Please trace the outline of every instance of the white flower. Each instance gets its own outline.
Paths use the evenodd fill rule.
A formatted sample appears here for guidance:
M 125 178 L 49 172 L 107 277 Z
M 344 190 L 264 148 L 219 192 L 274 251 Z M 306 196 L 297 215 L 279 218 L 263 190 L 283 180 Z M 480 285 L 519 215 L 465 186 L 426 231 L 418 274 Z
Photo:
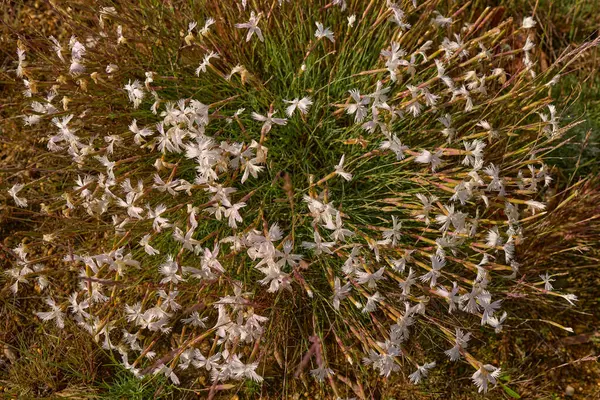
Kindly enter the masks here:
M 146 71 L 145 74 L 146 78 L 144 83 L 147 90 L 150 90 L 150 83 L 154 82 L 153 78 L 154 78 L 155 73 L 151 71 Z
M 539 113 L 540 116 L 543 122 L 547 122 L 549 125 L 544 127 L 544 131 L 548 133 L 553 136 L 559 133 L 559 118 L 556 114 L 556 107 L 550 103 L 548 106 L 550 112 L 550 116 L 543 113 Z
M 317 30 L 315 33 L 315 37 L 319 39 L 325 37 L 331 41 L 333 43 L 335 42 L 334 35 L 332 31 L 328 28 L 324 28 L 323 24 L 319 22 L 316 22 Z
M 291 118 L 293 114 L 296 109 L 300 110 L 301 113 L 306 115 L 310 107 L 313 103 L 310 97 L 304 97 L 301 99 L 295 98 L 291 101 L 287 100 L 284 100 L 285 103 L 292 104 L 286 108 L 286 114 Z
M 547 271 L 544 275 L 539 275 L 542 280 L 544 284 L 544 290 L 548 291 L 552 291 L 553 289 L 551 282 L 552 282 L 556 279 L 551 278 L 551 277 Z
M 70 74 L 77 75 L 85 71 L 85 67 L 81 63 L 82 59 L 85 54 L 86 50 L 85 46 L 77 40 L 75 36 L 72 36 L 70 39 L 69 46 L 71 50 L 72 61 L 70 67 Z
M 386 59 L 386 66 L 390 74 L 391 80 L 395 82 L 397 79 L 397 70 L 400 65 L 407 65 L 407 61 L 402 58 L 406 55 L 406 51 L 403 50 L 398 42 L 391 42 L 391 50 L 383 50 L 379 53 Z
M 52 298 L 48 298 L 44 301 L 51 307 L 51 311 L 47 312 L 37 312 L 35 313 L 38 317 L 44 321 L 48 321 L 54 319 L 56 326 L 60 329 L 64 329 L 64 314 L 61 309 L 61 307 L 57 306 L 55 302 Z
M 346 110 L 348 114 L 355 114 L 355 122 L 359 123 L 363 121 L 367 114 L 366 104 L 367 106 L 370 102 L 370 97 L 368 96 L 361 97 L 360 93 L 358 89 L 353 89 L 349 91 L 352 98 L 357 104 L 352 104 L 348 105 Z
M 339 211 L 336 215 L 335 224 L 334 222 L 333 226 L 327 225 L 324 226 L 325 228 L 334 230 L 331 236 L 335 241 L 340 242 L 346 242 L 346 236 L 350 237 L 354 235 L 354 232 L 344 228 L 343 225 L 341 214 Z
M 354 14 L 348 17 L 347 18 L 348 23 L 348 27 L 351 28 L 353 27 L 356 20 L 356 15 Z
M 23 184 L 14 184 L 8 191 L 8 192 L 12 197 L 18 207 L 26 207 L 28 203 L 26 199 L 22 197 L 18 197 L 17 194 L 23 189 L 25 185 Z
M 400 29 L 404 31 L 405 30 L 410 29 L 411 25 L 405 22 L 405 15 L 404 11 L 400 7 L 400 6 L 390 0 L 387 1 L 387 6 L 390 11 L 392 11 L 393 15 L 391 21 L 397 24 Z
M 460 55 L 461 59 L 462 58 L 468 57 L 469 53 L 466 46 L 464 46 L 464 43 L 459 34 L 454 34 L 456 41 L 453 41 L 446 37 L 443 40 L 440 48 L 444 50 L 446 54 L 446 58 L 450 58 L 455 52 L 462 48 Z
M 265 275 L 264 279 L 257 281 L 263 285 L 269 285 L 269 289 L 267 291 L 270 293 L 274 293 L 285 287 L 289 287 L 288 274 L 281 271 L 279 264 L 274 264 L 270 263 L 265 267 L 261 267 L 257 268 Z
M 256 373 L 256 370 L 259 364 L 258 362 L 248 364 L 244 364 L 238 360 L 238 364 L 237 362 L 234 369 L 234 374 L 233 379 L 241 379 L 248 378 L 256 382 L 261 382 L 265 379 Z
M 200 33 L 202 36 L 206 36 L 208 34 L 210 26 L 214 24 L 215 22 L 216 21 L 212 18 L 207 18 L 203 27 L 200 31 Z
M 333 303 L 332 301 L 333 307 L 339 311 L 340 301 L 346 298 L 350 294 L 351 288 L 351 283 L 349 282 L 342 286 L 339 277 L 336 277 L 334 281 L 334 288 Z
M 479 389 L 478 392 L 482 392 L 486 393 L 488 389 L 488 384 L 496 385 L 497 379 L 500 375 L 501 369 L 489 364 L 481 366 L 478 371 L 477 371 L 472 375 L 472 379 L 475 384 Z
M 229 208 L 225 210 L 224 214 L 227 219 L 228 217 L 228 223 L 231 228 L 237 228 L 237 222 L 243 222 L 243 219 L 239 212 L 240 209 L 246 206 L 246 203 L 242 202 L 233 205 Z
M 452 290 L 448 291 L 444 288 L 440 286 L 438 290 L 439 294 L 448 299 L 449 303 L 449 308 L 448 312 L 451 314 L 457 307 L 457 303 L 459 305 L 460 297 L 458 294 L 459 288 L 457 283 L 453 281 L 453 285 Z
M 358 270 L 356 271 L 357 281 L 361 285 L 366 283 L 369 288 L 377 288 L 377 281 L 384 279 L 386 278 L 383 275 L 385 271 L 385 267 L 382 267 L 377 271 L 373 273 Z
M 197 27 L 198 23 L 197 21 L 192 21 L 188 23 L 188 34 L 191 34 L 196 27 Z
M 85 66 L 80 63 L 81 59 L 72 59 L 72 61 L 70 67 L 70 73 L 73 75 L 78 75 L 84 72 L 85 72 Z
M 249 21 L 246 23 L 241 23 L 235 24 L 235 27 L 239 29 L 249 29 L 246 38 L 246 42 L 250 41 L 250 40 L 255 32 L 262 43 L 264 39 L 261 29 L 258 26 L 261 16 L 261 12 L 257 15 L 252 11 Z
M 178 181 L 176 180 L 168 182 L 168 183 L 163 181 L 161 177 L 157 174 L 154 174 L 154 182 L 155 182 L 152 187 L 153 189 L 157 189 L 159 192 L 163 192 L 167 191 L 171 196 L 177 196 L 177 191 L 176 193 L 175 188 L 178 184 Z
M 64 62 L 64 58 L 62 54 L 63 47 L 62 46 L 55 37 L 51 35 L 49 38 L 52 41 L 53 45 L 53 49 L 57 55 L 59 59 L 63 62 Z
M 218 361 L 222 358 L 222 353 L 219 352 L 208 358 L 201 354 L 200 349 L 194 349 L 194 359 L 191 363 L 197 368 L 204 368 L 208 371 L 214 370 L 219 366 Z
M 375 292 L 372 296 L 367 296 L 367 302 L 363 308 L 362 307 L 362 312 L 365 313 L 369 313 L 375 311 L 377 302 L 379 302 L 383 300 L 383 296 L 380 295 L 379 292 Z
M 124 329 L 122 331 L 123 335 L 123 339 L 122 339 L 125 343 L 129 345 L 130 349 L 134 351 L 143 351 L 138 342 L 138 339 L 140 339 L 140 332 L 139 331 L 134 334 L 131 333 Z
M 27 126 L 33 126 L 37 124 L 41 121 L 41 116 L 39 115 L 26 115 L 24 116 L 23 117 L 24 125 Z
M 432 363 L 427 363 L 422 366 L 417 366 L 417 370 L 408 376 L 411 383 L 416 384 L 418 384 L 423 378 L 427 377 L 428 373 L 431 368 L 435 367 L 436 363 L 437 362 L 430 362 Z
M 450 114 L 446 114 L 443 116 L 438 118 L 438 121 L 444 125 L 444 129 L 440 132 L 448 139 L 448 143 L 452 141 L 456 132 L 456 130 L 455 129 L 451 127 L 452 121 L 452 117 Z
M 435 287 L 437 282 L 437 278 L 441 276 L 441 270 L 445 265 L 446 262 L 444 258 L 439 255 L 432 255 L 430 257 L 432 265 L 432 269 L 425 274 L 419 278 L 423 282 L 430 281 L 430 287 Z
M 209 317 L 205 317 L 201 318 L 198 312 L 194 311 L 190 316 L 190 317 L 182 319 L 181 322 L 196 327 L 204 328 L 206 327 L 205 322 L 208 318 Z
M 547 87 L 548 87 L 556 85 L 559 81 L 561 77 L 561 75 L 560 74 L 556 74 L 549 82 L 544 85 Z
M 404 272 L 407 262 L 413 261 L 412 260 L 412 253 L 416 250 L 406 250 L 405 249 L 404 254 L 401 258 L 397 259 L 393 258 L 390 259 L 390 262 L 392 265 L 393 270 L 397 272 Z
M 335 167 L 335 173 L 343 178 L 347 181 L 350 181 L 352 178 L 352 174 L 348 173 L 343 170 L 343 166 L 345 158 L 345 153 L 341 158 L 339 163 Z
M 431 93 L 427 87 L 422 87 L 421 89 L 421 93 L 425 99 L 425 102 L 428 106 L 433 107 L 436 105 L 441 96 Z
M 145 96 L 145 92 L 144 92 L 142 84 L 136 79 L 132 84 L 130 80 L 128 82 L 124 87 L 127 92 L 130 102 L 134 103 L 134 108 L 138 108 L 142 101 Z
M 165 277 L 159 283 L 167 283 L 172 282 L 174 285 L 184 280 L 180 275 L 178 275 L 179 270 L 179 266 L 170 254 L 164 263 L 159 267 L 159 272 Z
M 499 177 L 500 171 L 499 167 L 493 164 L 489 164 L 483 171 L 487 174 L 491 181 L 488 185 L 487 190 L 490 191 L 498 191 L 501 196 L 504 195 L 504 184 L 502 178 Z
M 127 42 L 126 38 L 123 35 L 123 29 L 121 25 L 118 25 L 117 28 L 117 44 L 122 44 Z
M 316 380 L 320 382 L 324 381 L 327 377 L 334 375 L 334 371 L 332 369 L 324 367 L 319 367 L 315 369 L 312 369 L 310 372 L 311 374 Z
M 454 90 L 453 89 L 451 101 L 455 99 L 456 97 L 461 96 L 465 99 L 465 109 L 464 107 L 465 112 L 470 112 L 473 108 L 473 102 L 469 92 L 467 88 L 463 85 L 460 89 Z
M 329 249 L 336 244 L 333 242 L 323 242 L 319 233 L 316 229 L 313 234 L 315 242 L 302 242 L 302 247 L 309 249 L 314 249 L 315 255 L 319 255 L 323 253 L 330 254 L 334 253 Z
M 176 290 L 171 291 L 168 293 L 161 289 L 157 293 L 163 301 L 161 306 L 166 312 L 170 309 L 174 311 L 178 311 L 182 307 L 175 300 L 179 292 Z
M 455 345 L 450 349 L 444 352 L 449 357 L 451 361 L 455 361 L 459 359 L 461 355 L 460 350 L 462 349 L 466 349 L 468 345 L 468 340 L 469 342 L 471 333 L 465 333 L 460 329 L 456 327 Z
M 391 340 L 387 340 L 384 342 L 377 342 L 378 346 L 384 351 L 381 355 L 371 349 L 369 350 L 368 357 L 364 357 L 362 360 L 363 364 L 368 365 L 372 364 L 374 368 L 379 369 L 380 375 L 382 376 L 389 377 L 391 373 L 399 370 L 400 366 L 396 363 L 395 358 L 403 354 L 397 344 Z
M 489 123 L 489 122 L 485 120 L 482 120 L 475 125 L 481 127 L 487 131 L 490 138 L 497 138 L 499 133 L 498 130 L 494 129 Z
M 576 304 L 573 302 L 578 301 L 578 297 L 574 294 L 560 294 L 560 296 L 566 300 L 572 305 L 574 306 Z
M 444 232 L 448 230 L 451 224 L 458 231 L 464 230 L 465 226 L 465 221 L 467 214 L 454 210 L 454 205 L 445 205 L 443 206 L 446 211 L 444 214 L 440 214 L 436 216 L 436 220 L 441 226 L 439 229 Z
M 29 274 L 34 272 L 32 269 L 26 266 L 21 267 L 23 268 L 16 267 L 6 270 L 5 274 L 15 279 L 15 283 L 11 286 L 11 290 L 15 295 L 18 291 L 19 287 L 19 282 L 24 284 L 29 283 L 28 279 L 25 277 Z
M 532 41 L 530 37 L 527 37 L 526 42 L 522 49 L 526 53 L 530 51 L 535 47 L 535 43 Z
M 160 374 L 162 373 L 163 375 L 171 380 L 173 384 L 178 385 L 180 384 L 180 381 L 173 371 L 173 369 L 168 367 L 162 363 L 153 371 L 154 376 L 155 375 Z
M 445 17 L 442 15 L 436 10 L 434 12 L 435 16 L 436 14 L 435 18 L 432 18 L 431 21 L 432 24 L 437 27 L 445 27 L 451 25 L 453 21 L 451 17 Z
M 464 158 L 462 162 L 463 165 L 471 166 L 475 167 L 482 166 L 483 162 L 483 150 L 486 146 L 486 144 L 480 140 L 476 139 L 470 142 L 467 141 L 463 142 L 464 148 L 467 153 Z
M 379 80 L 376 84 L 376 88 L 374 92 L 368 95 L 373 101 L 372 103 L 373 107 L 380 107 L 385 108 L 390 107 L 386 103 L 388 98 L 387 94 L 391 89 L 391 87 L 383 87 L 383 82 Z
M 137 126 L 137 122 L 134 118 L 132 122 L 129 126 L 129 130 L 133 133 L 134 133 L 134 142 L 139 145 L 141 145 L 144 141 L 143 137 L 144 138 L 153 134 L 152 130 L 146 127 L 145 127 L 141 129 Z
M 392 229 L 386 230 L 383 233 L 384 240 L 388 241 L 387 242 L 391 243 L 392 246 L 396 246 L 401 236 L 402 235 L 400 231 L 401 227 L 401 222 L 397 222 L 396 216 L 392 216 Z
M 254 157 L 253 159 L 246 161 L 246 159 L 242 159 L 242 168 L 244 172 L 241 179 L 242 184 L 247 180 L 250 175 L 254 178 L 258 178 L 258 173 L 262 171 L 264 168 L 263 166 L 257 165 L 260 162 Z
M 129 322 L 133 322 L 137 325 L 143 325 L 145 322 L 144 314 L 142 311 L 142 305 L 140 301 L 132 306 L 130 306 L 127 304 L 124 305 L 126 315 L 125 317 Z
M 423 150 L 415 159 L 414 161 L 420 163 L 426 164 L 430 164 L 433 172 L 435 172 L 435 170 L 442 162 L 440 158 L 442 154 L 442 150 L 439 150 L 434 153 L 432 153 L 427 150 Z
M 535 214 L 536 211 L 543 210 L 546 208 L 546 205 L 540 202 L 532 200 L 529 200 L 524 203 L 526 204 L 531 208 L 532 212 L 532 214 Z
M 499 333 L 501 332 L 503 328 L 503 324 L 507 317 L 507 313 L 504 311 L 500 318 L 492 317 L 491 317 L 489 322 L 487 323 L 491 326 L 495 328 L 495 333 Z M 570 332 L 574 332 L 571 329 Z M 569 328 L 566 329 L 569 330 Z
M 422 107 L 421 103 L 417 100 L 417 96 L 414 92 L 410 91 L 412 92 L 413 101 L 411 101 L 407 108 L 407 111 L 413 115 L 413 117 L 417 117 L 421 113 Z
M 160 216 L 167 210 L 165 204 L 159 204 L 153 211 L 148 204 L 146 207 L 147 209 L 147 219 L 153 219 L 153 228 L 156 232 L 160 232 L 164 228 L 170 227 L 171 225 L 166 218 Z
M 415 216 L 417 219 L 422 220 L 428 225 L 430 224 L 429 213 L 432 209 L 434 203 L 439 199 L 435 196 L 432 196 L 429 198 L 423 194 L 417 193 L 416 196 L 423 204 L 422 213 Z
M 209 248 L 204 248 L 202 260 L 202 265 L 212 270 L 215 270 L 222 273 L 225 272 L 221 264 L 217 258 L 219 251 L 219 246 L 218 242 L 214 244 L 213 250 L 207 249 Z
M 210 64 L 210 59 L 213 58 L 218 59 L 220 58 L 219 54 L 213 51 L 211 51 L 205 55 L 202 62 L 196 70 L 195 73 L 198 77 L 200 74 L 200 72 L 207 72 L 207 67 L 212 64 Z
M 410 294 L 411 286 L 416 283 L 416 280 L 414 276 L 414 272 L 412 268 L 409 268 L 409 273 L 404 282 L 399 283 L 399 285 L 402 289 L 403 290 L 402 294 L 403 296 L 407 296 Z
M 119 70 L 119 67 L 115 64 L 111 64 L 113 63 L 109 64 L 108 64 L 106 68 L 106 72 L 107 74 L 111 74 Z
M 502 246 L 503 240 L 499 232 L 498 227 L 494 226 L 492 229 L 488 230 L 486 241 L 486 245 L 493 248 L 498 246 Z
M 293 249 L 293 243 L 288 240 L 283 243 L 283 252 L 277 251 L 277 256 L 281 257 L 277 262 L 278 267 L 284 267 L 286 264 L 293 267 L 297 266 L 299 261 L 302 259 L 302 255 L 298 254 L 292 254 L 291 252 Z
M 528 29 L 532 28 L 537 24 L 533 17 L 527 17 L 523 19 L 523 23 L 522 26 L 524 29 Z
M 481 321 L 481 325 L 489 324 L 490 321 L 493 317 L 493 315 L 500 307 L 502 300 L 498 300 L 491 303 L 491 296 L 489 295 L 486 297 L 480 297 L 480 305 L 483 309 L 482 317 Z
M 346 0 L 333 0 L 332 5 L 336 5 L 340 6 L 342 12 L 343 11 L 346 9 L 347 5 Z
M 264 122 L 261 130 L 261 134 L 266 135 L 271 129 L 273 124 L 280 125 L 287 125 L 287 119 L 283 118 L 273 118 L 273 115 L 277 113 L 277 110 L 272 112 L 268 112 L 266 117 L 255 112 L 252 112 L 251 116 L 254 119 L 261 122 Z
M 134 204 L 138 197 L 137 193 L 132 192 L 127 194 L 125 200 L 117 198 L 118 205 L 124 208 L 127 208 L 127 213 L 131 218 L 142 219 L 141 213 L 143 212 L 143 208 L 139 207 Z
M 387 140 L 382 142 L 379 149 L 386 150 L 390 150 L 394 152 L 398 161 L 403 160 L 405 156 L 404 152 L 409 149 L 408 146 L 403 145 L 396 135 L 392 134 Z
M 150 237 L 151 239 L 151 234 L 147 234 L 140 240 L 139 244 L 144 247 L 145 252 L 149 255 L 153 255 L 160 254 L 160 251 L 152 247 L 149 243 Z

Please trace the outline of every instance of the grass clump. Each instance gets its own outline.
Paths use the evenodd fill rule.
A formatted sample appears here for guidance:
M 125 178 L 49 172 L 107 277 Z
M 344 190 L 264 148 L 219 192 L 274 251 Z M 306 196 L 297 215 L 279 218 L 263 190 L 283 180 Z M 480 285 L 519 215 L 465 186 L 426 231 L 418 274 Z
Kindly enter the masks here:
M 446 357 L 457 362 L 482 393 L 499 383 L 502 368 L 470 352 L 511 322 L 510 305 L 523 296 L 574 304 L 577 296 L 553 288 L 553 275 L 531 276 L 523 262 L 530 229 L 543 219 L 553 178 L 546 161 L 571 124 L 564 127 L 549 92 L 558 79 L 594 43 L 584 44 L 541 72 L 536 63 L 536 27 L 529 22 L 516 24 L 491 6 L 478 12 L 439 1 L 394 3 L 389 1 L 279 2 L 157 2 L 146 0 L 101 6 L 79 1 L 53 7 L 70 31 L 66 35 L 19 37 L 9 81 L 24 86 L 5 123 L 19 133 L 10 136 L 11 146 L 33 147 L 30 159 L 2 170 L 4 220 L 12 237 L 1 246 L 7 263 L 3 292 L 17 300 L 36 302 L 35 315 L 61 330 L 74 322 L 122 365 L 108 391 L 116 396 L 145 397 L 147 380 L 161 379 L 163 389 L 203 393 L 210 398 L 234 388 L 249 396 L 286 395 L 300 381 L 316 380 L 325 395 L 367 397 L 382 396 L 378 379 L 422 383 Z M 554 327 L 567 328 L 546 317 Z

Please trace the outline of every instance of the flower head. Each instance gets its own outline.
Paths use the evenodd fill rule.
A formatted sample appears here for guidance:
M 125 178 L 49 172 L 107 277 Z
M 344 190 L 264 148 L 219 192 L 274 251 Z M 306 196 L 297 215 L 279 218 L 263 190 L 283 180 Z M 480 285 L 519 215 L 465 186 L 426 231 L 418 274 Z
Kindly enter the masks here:
M 246 42 L 250 41 L 255 32 L 261 42 L 263 42 L 264 38 L 261 30 L 258 26 L 261 16 L 261 12 L 257 15 L 252 11 L 248 22 L 244 23 L 238 23 L 234 26 L 239 29 L 248 29 L 246 38 Z
M 334 35 L 332 31 L 328 28 L 324 28 L 323 24 L 319 22 L 316 22 L 317 30 L 315 33 L 315 37 L 319 39 L 323 38 L 324 37 L 328 39 L 333 43 L 335 42 Z

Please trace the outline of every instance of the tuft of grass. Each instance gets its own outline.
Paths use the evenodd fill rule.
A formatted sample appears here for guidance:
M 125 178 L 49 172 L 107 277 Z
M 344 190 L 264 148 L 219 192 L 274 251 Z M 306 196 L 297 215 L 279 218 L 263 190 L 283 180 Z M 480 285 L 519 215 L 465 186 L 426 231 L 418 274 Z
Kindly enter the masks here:
M 566 138 L 570 141 L 551 154 L 548 159 L 550 164 L 557 166 L 564 175 L 569 177 L 573 180 L 582 179 L 589 176 L 597 176 L 600 172 L 598 161 L 600 154 L 600 104 L 596 97 L 597 89 L 600 85 L 600 79 L 595 74 L 591 74 L 586 77 L 576 76 L 566 76 L 554 90 L 555 96 L 562 98 L 569 99 L 570 106 L 565 109 L 565 122 L 569 123 L 581 119 L 585 122 L 574 127 Z M 575 92 L 578 97 L 570 98 Z
M 69 329 L 67 333 L 63 332 L 44 331 L 42 327 L 34 328 L 29 326 L 25 331 L 19 334 L 8 343 L 3 340 L 4 355 L 10 355 L 5 364 L 1 380 L 4 392 L 8 396 L 17 396 L 21 398 L 50 398 L 54 396 L 72 396 L 72 398 L 97 398 L 98 390 L 96 386 L 97 382 L 107 371 L 102 371 L 103 357 L 100 350 L 79 330 Z M 2 315 L 16 315 L 13 311 Z
M 99 398 L 104 399 L 130 399 L 134 400 L 157 399 L 169 399 L 182 398 L 175 395 L 176 391 L 173 390 L 164 377 L 149 377 L 141 380 L 135 377 L 128 371 L 120 367 L 110 378 L 110 381 L 101 383 L 99 387 L 102 391 Z
M 42 101 L 44 93 L 54 87 L 59 98 L 67 98 L 54 117 L 74 116 L 71 124 L 90 145 L 81 155 L 46 150 L 50 116 L 44 116 L 41 125 L 23 128 L 21 118 L 30 112 L 30 99 L 22 99 L 12 71 L 2 71 L 10 93 L 3 126 L 12 129 L 6 139 L 18 155 L 29 147 L 31 158 L 8 157 L 1 179 L 6 239 L 2 248 L 8 266 L 47 262 L 43 271 L 26 277 L 49 276 L 49 291 L 65 310 L 72 292 L 88 299 L 94 287 L 102 288 L 109 300 L 91 306 L 92 317 L 80 323 L 101 344 L 113 350 L 114 362 L 130 363 L 147 377 L 140 381 L 116 365 L 101 364 L 112 376 L 100 386 L 107 398 L 181 397 L 196 392 L 212 397 L 235 390 L 247 396 L 286 397 L 304 390 L 326 397 L 347 395 L 382 399 L 388 390 L 408 391 L 405 377 L 382 379 L 361 361 L 369 349 L 383 355 L 384 340 L 390 338 L 390 326 L 408 317 L 404 301 L 427 307 L 427 313 L 417 319 L 397 361 L 405 376 L 431 358 L 442 364 L 444 350 L 452 346 L 454 328 L 461 327 L 476 335 L 473 352 L 464 351 L 465 362 L 454 368 L 464 381 L 486 362 L 498 364 L 493 352 L 477 351 L 498 336 L 479 324 L 480 316 L 448 314 L 446 301 L 435 288 L 419 283 L 411 296 L 401 296 L 398 287 L 407 275 L 391 271 L 392 260 L 414 249 L 414 268 L 422 275 L 431 269 L 428 258 L 440 250 L 438 227 L 416 219 L 421 207 L 416 194 L 436 195 L 435 214 L 448 214 L 449 197 L 470 171 L 460 160 L 468 153 L 460 141 L 445 141 L 437 118 L 448 111 L 461 141 L 478 139 L 486 142 L 485 161 L 500 166 L 509 192 L 506 196 L 489 195 L 491 207 L 481 198 L 468 199 L 461 207 L 482 228 L 472 236 L 459 228 L 443 238 L 458 238 L 460 243 L 444 252 L 449 262 L 442 279 L 445 287 L 458 280 L 462 295 L 472 289 L 483 252 L 502 258 L 501 250 L 485 243 L 487 229 L 506 228 L 505 201 L 520 207 L 518 231 L 507 236 L 520 242 L 530 234 L 551 239 L 522 253 L 522 281 L 505 281 L 502 276 L 515 269 L 509 262 L 493 261 L 486 270 L 494 297 L 502 297 L 513 311 L 520 309 L 516 294 L 533 299 L 532 304 L 544 305 L 549 294 L 541 290 L 536 265 L 540 252 L 562 253 L 564 245 L 552 235 L 545 212 L 531 213 L 525 201 L 553 201 L 551 189 L 534 190 L 522 187 L 524 174 L 534 173 L 534 187 L 559 149 L 566 127 L 550 134 L 539 116 L 554 99 L 545 84 L 555 75 L 569 72 L 574 58 L 584 54 L 585 45 L 532 78 L 519 57 L 527 35 L 503 15 L 503 8 L 464 7 L 439 1 L 426 2 L 408 17 L 413 29 L 401 34 L 388 20 L 390 13 L 383 1 L 349 2 L 352 10 L 360 10 L 355 28 L 347 28 L 346 15 L 330 5 L 299 1 L 276 8 L 275 2 L 255 1 L 251 6 L 263 11 L 265 42 L 243 42 L 245 32 L 229 26 L 248 17 L 248 13 L 224 2 L 186 2 L 124 1 L 113 4 L 119 11 L 103 20 L 107 31 L 85 55 L 87 73 L 71 77 L 52 53 L 46 35 L 21 34 L 13 47 L 27 48 L 27 77 L 38 84 L 32 98 Z M 166 255 L 173 255 L 181 265 L 202 268 L 201 255 L 185 251 L 169 229 L 155 233 L 149 220 L 128 218 L 125 211 L 112 201 L 103 213 L 86 212 L 80 189 L 72 189 L 78 175 L 107 173 L 94 157 L 106 155 L 115 161 L 115 193 L 124 198 L 120 185 L 127 179 L 144 182 L 139 204 L 168 205 L 164 216 L 185 233 L 191 226 L 188 205 L 199 208 L 193 238 L 204 251 L 229 235 L 254 231 L 266 237 L 273 223 L 278 223 L 298 252 L 324 226 L 313 223 L 303 196 L 333 204 L 355 236 L 349 243 L 338 243 L 332 256 L 310 256 L 297 267 L 285 267 L 292 289 L 270 293 L 257 281 L 265 277 L 248 254 L 222 246 L 219 256 L 227 272 L 212 279 L 162 285 L 159 269 Z M 243 226 L 235 230 L 205 212 L 212 201 L 204 182 L 195 182 L 192 194 L 174 197 L 152 189 L 155 160 L 169 164 L 157 173 L 166 181 L 176 178 L 194 182 L 198 164 L 177 152 L 155 153 L 152 148 L 135 146 L 128 128 L 132 119 L 149 126 L 162 119 L 150 111 L 153 99 L 149 92 L 139 108 L 132 107 L 122 86 L 149 71 L 156 73 L 150 88 L 160 94 L 162 102 L 197 99 L 208 105 L 212 122 L 201 129 L 216 142 L 242 143 L 245 150 L 253 140 L 269 150 L 260 175 L 240 184 L 241 169 L 220 170 L 218 183 L 238 189 L 232 200 L 245 202 Z M 403 70 L 397 82 L 390 81 L 379 52 L 397 39 L 413 56 L 426 40 L 436 41 L 462 31 L 469 57 L 448 56 L 446 68 L 459 85 L 465 83 L 464 73 L 472 69 L 487 75 L 491 66 L 504 68 L 510 79 L 485 75 L 490 96 L 473 93 L 475 108 L 465 112 L 464 100 L 446 94 L 436 107 L 426 108 L 418 118 L 382 117 L 382 125 L 411 148 L 403 161 L 380 149 L 384 132 L 364 130 L 346 114 L 350 88 L 371 94 L 379 81 L 390 88 L 389 103 L 407 110 L 413 100 L 406 84 L 424 84 L 443 92 L 433 60 L 444 52 L 432 47 L 415 76 Z M 159 289 L 178 291 L 183 310 L 173 313 L 169 334 L 140 328 L 142 352 L 122 347 L 122 329 L 136 329 L 124 318 L 124 306 L 140 301 L 145 309 L 165 304 L 156 298 Z M 220 352 L 237 353 L 265 379 L 263 383 L 211 383 L 209 373 L 177 369 L 186 350 L 196 348 L 209 357 Z M 215 334 L 220 325 L 215 305 L 242 291 L 242 312 L 232 305 L 231 316 L 242 322 L 254 313 L 269 318 L 256 342 L 244 343 L 239 337 L 222 341 Z M 71 33 L 81 37 L 96 35 L 101 28 L 96 4 L 83 1 L 51 6 L 53 14 L 67 23 L 60 41 L 66 43 Z M 373 291 L 341 271 L 354 243 L 362 246 L 360 267 L 371 274 L 384 264 L 386 280 L 376 287 L 386 296 L 373 314 L 359 310 Z M 282 99 L 311 96 L 315 102 L 309 114 L 292 118 L 266 135 L 249 112 L 283 111 Z M 108 267 L 65 261 L 65 256 L 106 256 L 116 260 L 118 248 L 141 262 L 141 269 Z M 391 214 L 401 219 L 404 233 L 397 246 L 381 245 L 382 261 L 368 249 L 391 224 Z M 209 35 L 186 42 L 187 23 L 214 15 L 219 21 Z M 30 286 L 6 300 L 12 308 L 22 301 L 29 311 L 47 308 Z M 440 151 L 446 163 L 435 173 L 413 161 L 425 149 Z M 338 310 L 331 303 L 335 277 L 350 283 L 353 291 Z M 17 208 L 5 193 L 14 183 L 25 181 L 29 208 Z M 160 363 L 170 366 L 186 384 L 177 390 L 161 376 L 153 375 Z M 429 26 L 435 8 L 456 19 L 455 25 L 444 31 Z M 314 38 L 316 19 L 335 29 L 336 44 Z M 221 57 L 202 75 L 193 72 L 208 49 L 216 49 Z M 208 318 L 207 329 L 190 328 L 179 322 L 193 310 Z M 332 170 L 344 154 L 353 181 L 344 183 Z M 149 232 L 160 257 L 148 257 L 138 241 Z M 336 374 L 316 385 L 308 371 L 327 366 Z M 497 140 L 476 124 L 484 119 L 500 130 Z M 110 155 L 104 137 L 108 133 L 123 140 Z M 492 60 L 478 60 L 478 44 L 484 44 L 494 55 Z M 443 394 L 450 390 L 439 372 L 431 378 Z M 20 243 L 29 250 L 28 260 L 16 258 L 14 250 Z M 513 380 L 506 375 L 500 389 L 511 396 Z M 223 79 L 238 63 L 244 66 L 241 76 Z M 104 189 L 94 181 L 88 186 L 99 199 Z M 577 169 L 590 172 L 591 159 L 583 158 Z M 121 26 L 127 41 L 117 45 L 116 27 Z M 108 62 L 120 66 L 112 75 L 104 72 Z M 4 277 L 3 293 L 10 293 L 11 279 Z M 143 357 L 152 350 L 158 353 L 154 360 Z M 247 112 L 233 118 L 233 111 L 242 108 Z M 463 21 L 477 24 L 461 29 Z

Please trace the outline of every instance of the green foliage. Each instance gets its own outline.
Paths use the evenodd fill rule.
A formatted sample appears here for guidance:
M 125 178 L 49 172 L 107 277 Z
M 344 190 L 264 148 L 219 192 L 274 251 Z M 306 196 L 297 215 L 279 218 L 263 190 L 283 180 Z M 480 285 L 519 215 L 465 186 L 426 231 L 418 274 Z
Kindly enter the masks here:
M 106 382 L 99 385 L 103 390 L 100 398 L 105 399 L 128 399 L 135 400 L 158 399 L 173 399 L 177 398 L 172 389 L 165 378 L 160 376 L 154 376 L 141 379 L 137 378 L 126 369 L 118 368 L 114 375 L 110 377 L 110 382 Z
M 600 168 L 598 161 L 600 154 L 600 103 L 597 98 L 597 89 L 600 85 L 600 78 L 594 74 L 584 78 L 585 71 L 581 71 L 578 75 L 566 76 L 553 91 L 557 98 L 567 99 L 570 105 L 565 111 L 566 115 L 565 122 L 570 123 L 579 120 L 584 120 L 584 122 L 571 129 L 566 137 L 569 141 L 566 145 L 562 146 L 548 157 L 550 163 L 559 167 L 563 174 L 577 178 L 581 178 L 598 175 Z M 572 98 L 573 94 L 577 94 L 577 98 Z

